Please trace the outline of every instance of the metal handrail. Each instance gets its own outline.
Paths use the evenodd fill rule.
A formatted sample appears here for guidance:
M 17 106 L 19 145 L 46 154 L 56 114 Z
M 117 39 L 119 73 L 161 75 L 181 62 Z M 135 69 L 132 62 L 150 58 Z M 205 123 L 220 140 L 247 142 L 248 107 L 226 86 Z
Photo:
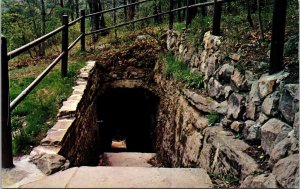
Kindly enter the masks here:
M 28 50 L 37 45 L 41 43 L 58 33 L 63 30 L 64 26 L 62 26 L 54 30 L 43 36 L 42 36 L 35 40 L 20 47 L 10 52 L 8 52 L 7 57 L 8 55 L 8 60 L 10 60 L 15 57 Z
M 65 53 L 66 52 L 62 52 L 45 70 L 32 82 L 31 83 L 26 89 L 21 92 L 10 104 L 10 112 L 28 95 L 42 80 L 52 69 L 61 59 Z
M 150 2 L 153 0 L 145 0 L 141 1 L 125 5 L 123 5 L 118 7 L 105 10 L 94 13 L 88 14 L 87 13 L 86 18 L 89 17 L 104 13 L 109 12 L 120 9 L 128 7 L 134 5 L 141 4 L 146 2 Z

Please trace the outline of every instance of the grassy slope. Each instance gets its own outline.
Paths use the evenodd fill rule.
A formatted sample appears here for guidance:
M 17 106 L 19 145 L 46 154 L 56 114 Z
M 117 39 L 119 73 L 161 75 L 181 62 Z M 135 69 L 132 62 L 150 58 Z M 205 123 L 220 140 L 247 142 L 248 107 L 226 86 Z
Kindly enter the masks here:
M 41 138 L 43 138 L 48 129 L 52 126 L 56 120 L 56 115 L 63 100 L 64 100 L 71 94 L 73 83 L 80 68 L 85 64 L 83 60 L 73 62 L 69 63 L 69 70 L 68 77 L 64 78 L 60 77 L 60 64 L 57 65 L 44 79 L 12 112 L 13 145 L 13 154 L 16 155 L 28 151 L 32 145 L 33 146 L 39 142 Z M 34 79 L 47 65 L 41 64 L 42 65 L 30 66 L 20 69 L 14 69 L 10 71 L 10 98 L 13 99 L 33 81 Z

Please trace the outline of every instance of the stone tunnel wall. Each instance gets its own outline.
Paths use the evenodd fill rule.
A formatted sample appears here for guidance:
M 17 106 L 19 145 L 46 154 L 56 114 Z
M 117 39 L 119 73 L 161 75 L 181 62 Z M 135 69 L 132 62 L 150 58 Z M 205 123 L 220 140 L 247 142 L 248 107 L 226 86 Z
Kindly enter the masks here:
M 270 76 L 266 75 L 256 75 L 247 71 L 242 74 L 236 67 L 237 63 L 225 62 L 220 48 L 223 39 L 206 33 L 204 39 L 204 48 L 203 52 L 198 52 L 186 42 L 185 35 L 169 31 L 167 37 L 167 47 L 171 51 L 194 71 L 203 74 L 205 82 L 205 88 L 200 90 L 184 88 L 184 85 L 166 77 L 164 73 L 165 65 L 163 61 L 158 61 L 154 67 L 154 61 L 149 65 L 141 63 L 145 57 L 141 56 L 139 60 L 129 58 L 129 64 L 119 64 L 119 62 L 113 62 L 106 64 L 99 63 L 88 66 L 88 72 L 82 73 L 72 95 L 60 110 L 58 123 L 49 131 L 47 137 L 32 152 L 33 159 L 41 159 L 42 153 L 60 154 L 70 161 L 71 166 L 87 165 L 97 158 L 97 149 L 95 149 L 99 142 L 99 127 L 97 121 L 96 102 L 97 96 L 109 88 L 145 88 L 160 97 L 160 101 L 157 115 L 157 126 L 156 130 L 157 138 L 156 148 L 158 154 L 166 166 L 175 167 L 202 167 L 212 174 L 230 174 L 239 179 L 242 187 L 278 187 L 278 183 L 284 187 L 295 187 L 298 183 L 298 111 L 298 85 L 284 83 L 288 73 L 284 72 Z M 270 156 L 271 171 L 260 174 L 260 165 L 244 151 L 250 147 L 249 142 L 260 143 L 262 147 Z M 218 112 L 223 119 L 218 124 L 208 125 L 208 113 Z M 244 140 L 237 139 L 236 134 L 242 135 Z M 151 56 L 158 53 L 146 53 Z M 115 60 L 121 59 L 117 54 Z M 64 159 L 60 166 L 64 164 L 66 160 Z
M 100 137 L 99 128 L 100 126 L 97 119 L 97 98 L 111 88 L 141 88 L 146 89 L 156 94 L 155 87 L 148 83 L 151 69 L 147 68 L 126 67 L 118 66 L 113 68 L 96 63 L 96 65 L 90 77 L 81 101 L 78 105 L 75 117 L 76 119 L 74 123 L 65 136 L 62 142 L 62 147 L 59 153 L 70 161 L 72 166 L 93 165 L 97 164 L 99 160 Z
M 231 61 L 225 60 L 220 48 L 222 41 L 222 37 L 212 36 L 208 31 L 204 37 L 204 51 L 198 52 L 187 42 L 185 31 L 181 34 L 168 30 L 167 47 L 171 51 L 194 71 L 199 72 L 204 76 L 205 90 L 197 90 L 177 88 L 161 74 L 157 74 L 155 79 L 159 86 L 164 86 L 165 100 L 158 118 L 160 122 L 158 126 L 160 130 L 159 140 L 160 156 L 169 166 L 202 167 L 212 174 L 231 174 L 240 180 L 241 187 L 289 187 L 298 187 L 299 166 L 298 153 L 299 127 L 298 84 L 289 84 L 285 82 L 289 74 L 286 70 L 273 75 L 264 74 L 259 75 L 247 70 L 243 73 L 238 68 L 239 55 L 235 54 L 230 55 Z M 260 165 L 244 151 L 252 144 L 260 144 L 269 158 L 270 170 L 261 171 Z M 222 118 L 220 123 L 208 126 L 207 113 L 218 112 Z M 238 139 L 234 136 L 242 136 L 243 140 Z M 256 68 L 264 63 L 256 63 Z

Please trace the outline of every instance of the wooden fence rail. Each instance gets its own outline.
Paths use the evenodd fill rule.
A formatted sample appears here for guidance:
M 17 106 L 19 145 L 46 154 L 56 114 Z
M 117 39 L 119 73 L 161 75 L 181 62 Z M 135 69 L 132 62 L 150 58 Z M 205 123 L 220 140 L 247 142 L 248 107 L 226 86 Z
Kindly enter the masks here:
M 12 155 L 12 144 L 11 125 L 10 114 L 13 109 L 31 92 L 54 67 L 61 59 L 61 73 L 62 77 L 66 77 L 68 73 L 68 52 L 80 41 L 82 51 L 86 51 L 85 42 L 85 37 L 89 35 L 94 34 L 108 30 L 160 16 L 168 15 L 169 30 L 173 28 L 174 16 L 174 12 L 186 9 L 186 13 L 188 18 L 190 8 L 214 5 L 213 24 L 212 30 L 214 35 L 220 35 L 220 28 L 222 5 L 225 2 L 238 1 L 236 0 L 218 0 L 190 5 L 185 6 L 174 9 L 174 0 L 169 0 L 169 9 L 168 11 L 145 17 L 117 24 L 116 23 L 112 26 L 92 31 L 86 34 L 85 19 L 90 17 L 128 7 L 152 1 L 153 0 L 143 0 L 141 1 L 117 7 L 86 15 L 84 10 L 80 10 L 80 17 L 68 23 L 68 16 L 64 14 L 62 18 L 63 26 L 60 27 L 37 39 L 25 45 L 7 53 L 7 41 L 5 37 L 1 36 L 1 62 L 0 66 L 1 70 L 1 103 L 2 109 L 1 113 L 2 155 L 2 168 L 9 168 L 13 166 Z M 13 58 L 29 50 L 33 47 L 40 44 L 60 32 L 62 33 L 61 52 L 55 60 L 24 90 L 10 103 L 9 94 L 9 85 L 8 62 Z M 272 31 L 276 33 L 275 37 L 272 35 L 271 55 L 270 72 L 271 73 L 282 70 L 282 57 L 285 21 L 285 11 L 283 15 L 276 12 L 279 6 L 286 6 L 285 1 L 279 0 L 275 0 L 274 6 L 273 21 L 276 25 L 273 24 Z M 69 46 L 69 28 L 79 22 L 80 21 L 80 34 Z M 282 55 L 278 60 L 278 53 Z M 186 27 L 188 27 L 188 23 L 186 19 Z

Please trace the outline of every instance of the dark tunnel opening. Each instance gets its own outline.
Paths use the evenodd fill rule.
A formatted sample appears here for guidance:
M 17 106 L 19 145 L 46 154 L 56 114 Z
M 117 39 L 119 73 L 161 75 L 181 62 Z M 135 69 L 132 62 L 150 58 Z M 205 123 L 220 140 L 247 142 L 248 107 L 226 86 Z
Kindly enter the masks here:
M 100 135 L 100 144 L 99 153 L 108 152 L 145 152 L 149 153 L 155 151 L 154 147 L 155 139 L 156 116 L 159 97 L 153 93 L 142 88 L 116 88 L 107 90 L 98 97 L 97 107 L 98 121 Z

